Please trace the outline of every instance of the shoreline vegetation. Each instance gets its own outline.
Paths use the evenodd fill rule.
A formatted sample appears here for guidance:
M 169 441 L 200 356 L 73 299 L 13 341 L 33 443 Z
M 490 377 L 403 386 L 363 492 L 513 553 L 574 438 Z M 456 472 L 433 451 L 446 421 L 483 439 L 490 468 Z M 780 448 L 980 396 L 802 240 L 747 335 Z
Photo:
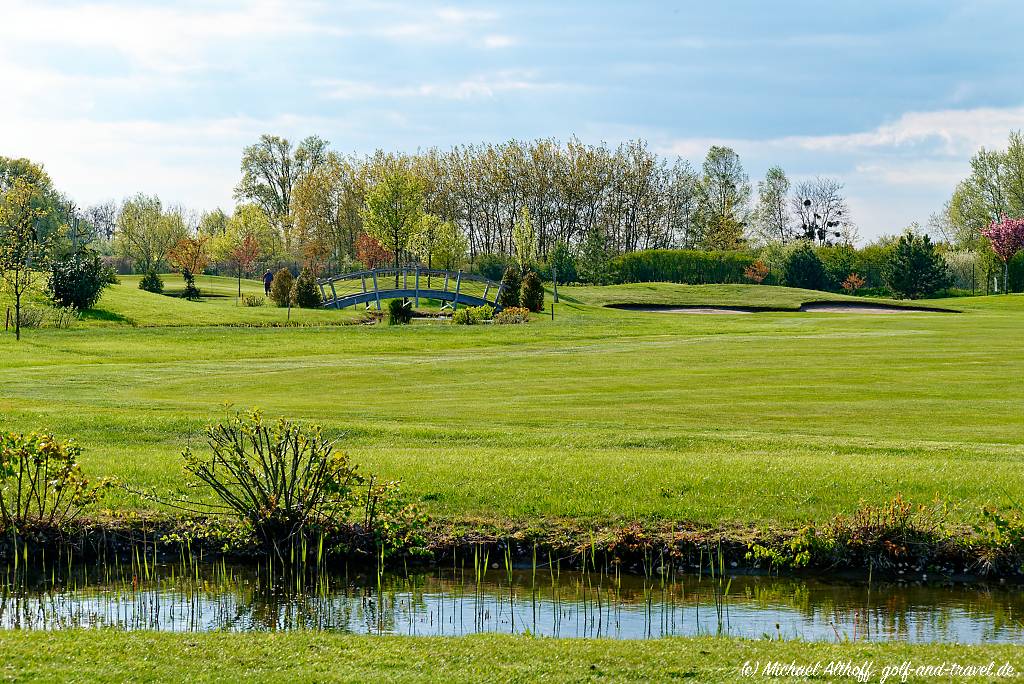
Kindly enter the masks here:
M 326 567 L 430 568 L 449 567 L 475 557 L 507 558 L 514 567 L 530 567 L 531 562 L 554 558 L 568 571 L 593 566 L 643 577 L 663 566 L 679 573 L 698 573 L 722 562 L 730 574 L 839 578 L 969 583 L 996 580 L 1024 584 L 1024 555 L 1016 538 L 999 535 L 999 521 L 986 528 L 953 523 L 943 518 L 941 506 L 916 505 L 899 498 L 882 507 L 863 507 L 854 514 L 796 528 L 744 525 L 717 526 L 649 521 L 589 526 L 576 522 L 542 520 L 527 524 L 481 520 L 428 520 L 414 528 L 395 528 L 404 541 L 382 549 L 377 539 L 355 524 L 342 525 L 309 548 L 308 553 L 322 553 Z M 266 557 L 266 550 L 250 535 L 222 519 L 197 516 L 125 513 L 79 520 L 66 530 L 30 534 L 28 541 L 7 535 L 0 539 L 0 561 L 13 562 L 16 555 L 24 562 L 69 555 L 82 562 L 151 557 L 155 561 L 180 559 L 183 553 L 200 556 L 206 561 L 255 562 Z

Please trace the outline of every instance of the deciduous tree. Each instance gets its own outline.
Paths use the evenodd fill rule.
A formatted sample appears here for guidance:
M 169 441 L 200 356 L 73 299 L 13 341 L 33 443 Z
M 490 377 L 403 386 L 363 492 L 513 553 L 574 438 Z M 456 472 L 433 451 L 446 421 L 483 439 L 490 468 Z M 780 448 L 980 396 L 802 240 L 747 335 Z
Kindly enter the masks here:
M 165 212 L 159 197 L 138 194 L 125 201 L 122 205 L 117 218 L 117 245 L 121 254 L 132 262 L 136 271 L 143 273 L 154 273 L 165 260 L 168 252 L 178 241 L 187 236 L 188 231 L 181 211 L 176 209 Z
M 834 179 L 820 177 L 813 180 L 805 181 L 798 184 L 791 199 L 791 205 L 799 231 L 798 236 L 813 243 L 828 245 L 843 240 L 844 235 L 848 235 L 852 225 L 850 214 L 843 192 L 843 185 Z
M 47 218 L 50 209 L 38 205 L 39 190 L 25 177 L 17 177 L 2 192 L 0 199 L 0 278 L 14 299 L 15 309 L 15 337 L 20 341 L 22 304 L 23 298 L 34 286 L 42 274 L 42 268 L 46 255 L 46 239 L 40 236 L 39 224 Z
M 742 244 L 745 228 L 749 218 L 752 189 L 739 157 L 730 147 L 711 146 L 703 165 L 703 171 L 698 188 L 698 219 L 703 245 L 711 249 L 736 249 Z
M 994 253 L 1004 263 L 1004 284 L 1003 289 L 1004 293 L 1009 293 L 1009 262 L 1020 250 L 1024 249 L 1024 219 L 1012 219 L 1004 216 L 998 221 L 993 221 L 986 229 L 982 230 L 982 235 L 987 238 Z
M 395 269 L 399 267 L 400 254 L 408 248 L 411 239 L 419 225 L 423 211 L 424 193 L 423 181 L 411 170 L 407 160 L 394 159 L 379 171 L 366 195 L 362 216 L 365 231 L 393 255 Z M 396 287 L 399 279 L 396 272 Z
M 295 147 L 285 138 L 264 134 L 258 142 L 244 149 L 241 164 L 242 177 L 234 192 L 236 199 L 257 204 L 264 212 L 281 235 L 287 251 L 292 248 L 293 189 L 306 175 L 316 170 L 325 160 L 327 153 L 327 142 L 315 136 L 307 137 Z
M 789 206 L 789 195 L 791 184 L 784 171 L 778 167 L 772 167 L 767 172 L 764 180 L 758 183 L 758 205 L 756 211 L 756 223 L 758 235 L 763 242 L 779 242 L 786 245 L 794 236 Z

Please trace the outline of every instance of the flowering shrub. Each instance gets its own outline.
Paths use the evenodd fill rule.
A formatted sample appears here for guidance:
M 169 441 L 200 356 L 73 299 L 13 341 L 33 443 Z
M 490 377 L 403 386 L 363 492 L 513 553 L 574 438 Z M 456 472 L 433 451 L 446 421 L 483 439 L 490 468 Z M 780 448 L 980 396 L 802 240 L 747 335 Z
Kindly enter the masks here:
M 261 296 L 255 295 L 244 295 L 242 299 L 243 305 L 247 307 L 262 307 L 265 302 L 265 298 Z
M 494 316 L 494 308 L 489 305 L 482 305 L 477 307 L 466 307 L 458 310 L 453 314 L 452 319 L 453 324 L 462 325 L 471 325 L 486 321 L 492 320 Z
M 528 309 L 521 307 L 508 307 L 497 313 L 493 319 L 495 324 L 522 324 L 528 322 L 530 313 Z
M 765 263 L 759 259 L 745 268 L 744 271 L 744 276 L 749 280 L 755 283 L 760 284 L 766 279 L 769 274 L 769 269 Z
M 850 273 L 842 284 L 842 288 L 851 294 L 855 294 L 861 287 L 863 287 L 866 281 L 856 273 Z
M 108 483 L 104 482 L 92 485 L 84 475 L 77 460 L 82 450 L 72 442 L 62 442 L 47 434 L 0 433 L 0 529 L 22 535 L 34 531 L 64 529 L 77 518 L 83 507 L 95 502 L 103 495 Z
M 1013 219 L 1003 216 L 1000 221 L 993 221 L 988 228 L 981 230 L 982 234 L 988 239 L 995 254 L 1004 264 L 1004 292 L 1009 292 L 1009 263 L 1016 253 L 1024 248 L 1024 219 Z
M 259 539 L 269 547 L 276 547 L 300 537 L 315 528 L 319 530 L 345 520 L 357 501 L 356 487 L 364 482 L 347 456 L 333 453 L 333 444 L 323 437 L 320 426 L 305 428 L 283 419 L 268 421 L 257 411 L 234 416 L 224 423 L 210 426 L 205 431 L 211 454 L 201 457 L 187 448 L 184 453 L 185 469 L 212 489 L 225 506 L 248 524 Z
M 273 551 L 283 558 L 285 550 L 319 538 L 330 537 L 345 529 L 354 532 L 357 538 L 371 539 L 384 556 L 395 549 L 423 545 L 421 531 L 427 520 L 415 506 L 404 506 L 399 499 L 400 482 L 363 478 L 347 455 L 333 452 L 333 443 L 324 437 L 320 425 L 302 426 L 284 419 L 266 420 L 259 411 L 237 414 L 223 423 L 209 426 L 206 431 L 210 455 L 200 456 L 187 449 L 184 453 L 185 469 L 210 488 L 221 502 L 213 510 L 227 509 L 240 519 L 268 551 Z

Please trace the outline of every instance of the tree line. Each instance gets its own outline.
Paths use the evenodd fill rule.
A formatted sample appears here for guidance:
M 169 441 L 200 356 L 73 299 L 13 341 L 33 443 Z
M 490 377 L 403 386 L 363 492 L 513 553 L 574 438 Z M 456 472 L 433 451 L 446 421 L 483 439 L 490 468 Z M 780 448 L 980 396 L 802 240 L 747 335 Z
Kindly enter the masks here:
M 199 213 L 176 206 L 164 206 L 156 196 L 138 195 L 89 207 L 82 212 L 84 222 L 138 271 L 157 269 L 171 245 L 189 234 L 208 236 L 214 262 L 228 264 L 230 250 L 246 235 L 262 243 L 265 261 L 288 262 L 340 270 L 388 261 L 434 260 L 434 233 L 441 235 L 439 256 L 446 265 L 476 264 L 482 255 L 516 256 L 515 225 L 527 215 L 536 234 L 536 258 L 546 260 L 559 249 L 608 257 L 648 249 L 739 250 L 766 243 L 808 239 L 821 244 L 852 243 L 856 232 L 839 182 L 825 177 L 792 184 L 780 168 L 772 168 L 755 189 L 734 149 L 713 145 L 699 168 L 684 160 L 657 155 L 642 139 L 614 146 L 586 144 L 574 138 L 564 144 L 552 139 L 434 148 L 414 155 L 377 151 L 365 156 L 340 154 L 315 135 L 294 143 L 280 136 L 265 135 L 242 151 L 239 181 L 233 192 L 237 205 L 230 215 L 219 209 Z M 384 204 L 368 212 L 369 205 L 378 200 L 404 203 L 410 218 L 430 217 L 425 231 L 411 224 L 389 233 L 376 223 Z M 403 186 L 398 194 L 379 190 L 395 183 Z

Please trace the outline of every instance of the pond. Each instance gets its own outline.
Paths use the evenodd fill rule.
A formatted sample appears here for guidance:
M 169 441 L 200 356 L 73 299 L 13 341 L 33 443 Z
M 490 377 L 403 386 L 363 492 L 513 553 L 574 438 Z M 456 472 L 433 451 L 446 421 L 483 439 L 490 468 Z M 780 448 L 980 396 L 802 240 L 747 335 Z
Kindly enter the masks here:
M 433 570 L 429 573 L 365 574 L 341 572 L 310 577 L 285 577 L 268 567 L 218 564 L 154 564 L 144 561 L 137 565 L 49 568 L 30 571 L 6 569 L 0 589 L 0 628 L 45 630 L 78 627 L 163 630 L 184 632 L 223 631 L 324 630 L 357 634 L 462 635 L 482 632 L 528 634 L 548 637 L 636 639 L 713 634 L 747 637 L 976 643 L 1024 641 L 1024 594 L 1016 587 L 954 584 L 874 583 L 754 576 L 717 577 L 690 575 L 661 579 L 547 568 L 479 571 L 480 565 Z

